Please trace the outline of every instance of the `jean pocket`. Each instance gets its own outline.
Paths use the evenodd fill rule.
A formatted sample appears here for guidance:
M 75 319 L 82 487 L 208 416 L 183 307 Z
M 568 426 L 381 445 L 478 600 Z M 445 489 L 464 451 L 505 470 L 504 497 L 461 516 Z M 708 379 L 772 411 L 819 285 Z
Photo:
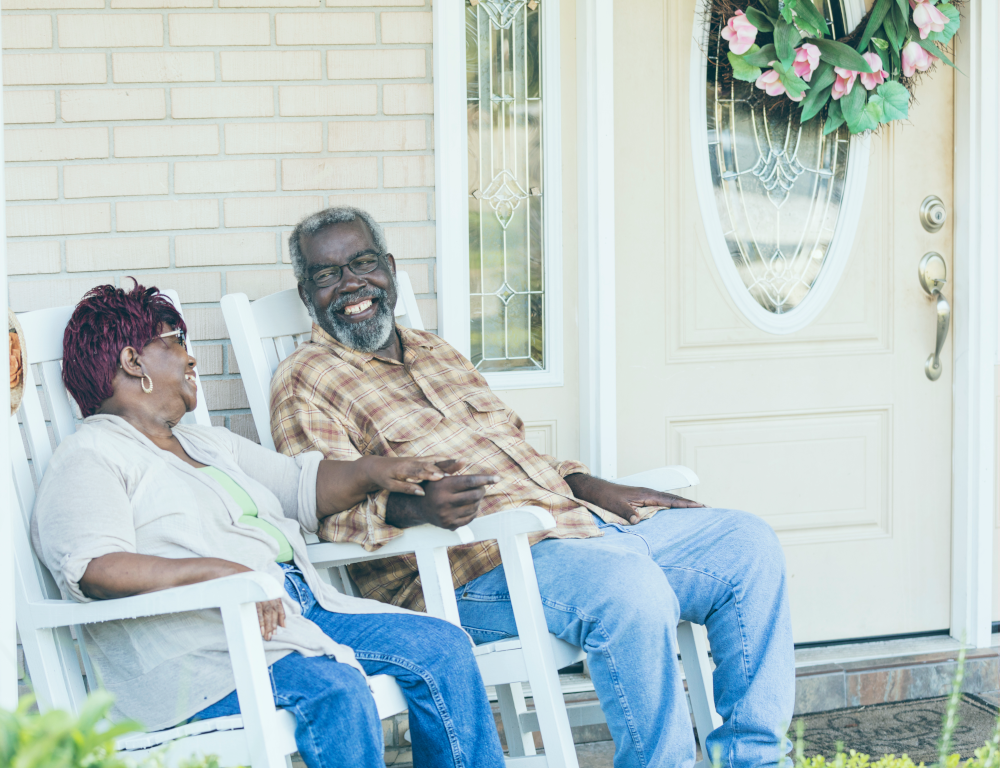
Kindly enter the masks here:
M 509 593 L 505 592 L 499 593 L 484 593 L 466 589 L 458 597 L 458 599 L 479 602 L 509 602 L 510 598 Z

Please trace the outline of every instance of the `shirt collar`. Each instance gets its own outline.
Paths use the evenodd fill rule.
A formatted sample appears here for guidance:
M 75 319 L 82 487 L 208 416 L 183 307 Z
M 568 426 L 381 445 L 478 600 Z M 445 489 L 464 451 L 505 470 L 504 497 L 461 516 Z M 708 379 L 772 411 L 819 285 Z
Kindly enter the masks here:
M 340 342 L 315 323 L 312 324 L 311 341 L 325 346 L 335 355 L 360 370 L 373 359 L 395 365 L 400 365 L 399 361 L 371 352 L 362 352 L 349 347 Z M 415 331 L 411 329 L 397 324 L 395 328 L 399 334 L 404 353 L 404 361 L 407 351 L 419 347 L 434 349 L 444 344 L 443 340 L 430 334 Z

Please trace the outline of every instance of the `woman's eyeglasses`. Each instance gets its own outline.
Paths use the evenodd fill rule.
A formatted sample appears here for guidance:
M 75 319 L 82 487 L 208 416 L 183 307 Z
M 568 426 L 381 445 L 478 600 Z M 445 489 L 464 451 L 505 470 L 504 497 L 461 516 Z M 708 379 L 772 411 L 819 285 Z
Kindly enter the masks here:
M 158 335 L 157 338 L 165 338 L 172 337 L 176 336 L 179 343 L 183 345 L 186 341 L 186 334 L 184 330 L 180 328 L 175 329 L 175 330 Z
M 346 266 L 355 275 L 363 275 L 371 273 L 379 266 L 380 261 L 379 254 L 362 254 L 349 262 Z M 321 288 L 329 287 L 339 282 L 343 275 L 344 267 L 334 266 L 317 271 L 307 282 L 312 282 L 316 287 Z

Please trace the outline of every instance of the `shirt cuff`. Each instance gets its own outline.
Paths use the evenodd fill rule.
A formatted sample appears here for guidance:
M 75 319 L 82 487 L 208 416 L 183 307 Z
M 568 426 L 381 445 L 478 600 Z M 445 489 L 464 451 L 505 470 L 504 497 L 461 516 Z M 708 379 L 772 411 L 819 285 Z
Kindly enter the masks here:
M 373 551 L 377 549 L 403 533 L 402 529 L 395 528 L 386 522 L 387 505 L 390 493 L 387 489 L 374 494 L 370 494 L 366 503 L 366 512 L 367 534 L 363 546 L 368 551 Z
M 587 466 L 580 462 L 572 460 L 568 460 L 559 463 L 555 468 L 561 477 L 565 477 L 572 474 L 583 474 L 587 475 L 591 474 Z

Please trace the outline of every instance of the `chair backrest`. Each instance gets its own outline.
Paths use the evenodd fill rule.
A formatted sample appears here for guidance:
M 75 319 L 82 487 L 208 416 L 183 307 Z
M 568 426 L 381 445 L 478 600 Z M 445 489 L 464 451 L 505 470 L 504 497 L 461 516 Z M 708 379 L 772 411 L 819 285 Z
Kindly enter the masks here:
M 36 491 L 55 448 L 76 429 L 81 414 L 62 382 L 63 334 L 75 307 L 70 306 L 35 311 L 17 315 L 23 330 L 28 360 L 23 398 L 17 414 L 10 416 L 9 432 L 13 479 L 12 506 L 21 510 L 14 520 L 14 549 L 18 616 L 30 610 L 29 603 L 62 598 L 52 576 L 37 557 L 30 543 L 30 525 Z M 52 630 L 47 639 L 22 635 L 24 645 L 32 644 L 28 668 L 42 708 L 59 707 L 77 711 L 86 695 L 82 671 L 69 629 Z M 199 378 L 198 385 L 198 407 L 183 420 L 190 423 L 211 424 Z M 95 680 L 87 649 L 80 643 L 80 652 L 89 681 Z M 181 313 L 182 309 L 176 291 L 163 290 Z M 23 439 L 18 417 L 25 428 Z M 77 638 L 82 638 L 81 629 L 76 627 Z
M 230 294 L 223 297 L 221 303 L 224 317 L 240 370 L 261 445 L 274 450 L 270 427 L 270 383 L 279 363 L 291 354 L 298 345 L 309 338 L 312 321 L 295 288 L 264 297 L 251 303 L 244 293 Z M 398 297 L 395 310 L 396 322 L 405 327 L 424 330 L 417 303 L 408 275 L 401 270 L 397 272 Z

